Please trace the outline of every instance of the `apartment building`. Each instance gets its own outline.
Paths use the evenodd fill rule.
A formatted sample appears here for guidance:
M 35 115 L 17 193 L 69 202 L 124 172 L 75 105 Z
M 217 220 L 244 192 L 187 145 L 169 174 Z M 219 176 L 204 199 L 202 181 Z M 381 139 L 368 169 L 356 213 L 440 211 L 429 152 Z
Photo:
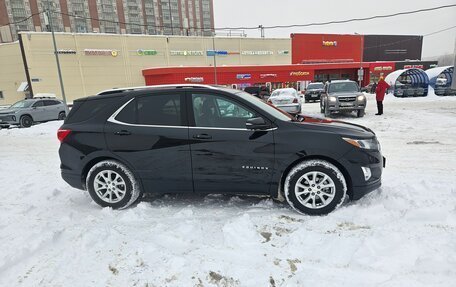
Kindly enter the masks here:
M 213 0 L 0 0 L 0 42 L 11 42 L 17 40 L 18 31 L 50 31 L 49 23 L 52 23 L 52 28 L 58 32 L 92 33 L 129 34 L 199 36 L 211 36 L 214 32 Z M 50 22 L 42 12 L 48 8 L 52 11 Z

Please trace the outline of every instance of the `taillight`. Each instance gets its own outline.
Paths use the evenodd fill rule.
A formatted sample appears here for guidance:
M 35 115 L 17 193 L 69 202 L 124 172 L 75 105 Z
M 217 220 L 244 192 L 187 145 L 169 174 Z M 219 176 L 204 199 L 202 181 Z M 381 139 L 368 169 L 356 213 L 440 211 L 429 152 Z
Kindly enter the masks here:
M 293 101 L 293 103 L 298 103 L 298 99 L 296 97 Z
M 65 139 L 71 132 L 71 130 L 63 129 L 59 129 L 57 133 L 57 137 L 60 142 L 62 143 Z

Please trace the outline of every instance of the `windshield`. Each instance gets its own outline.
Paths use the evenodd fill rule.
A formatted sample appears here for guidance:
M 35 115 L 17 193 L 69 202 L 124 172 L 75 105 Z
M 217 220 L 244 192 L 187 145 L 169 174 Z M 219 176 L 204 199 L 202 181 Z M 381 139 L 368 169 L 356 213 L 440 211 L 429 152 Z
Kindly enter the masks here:
M 313 84 L 309 84 L 307 88 L 308 89 L 323 89 L 324 87 L 324 85 L 323 84 L 319 84 L 315 83 Z
M 295 119 L 287 113 L 275 107 L 264 102 L 258 98 L 251 95 L 245 92 L 240 91 L 235 93 L 238 96 L 248 101 L 252 104 L 265 111 L 274 117 L 280 120 L 285 121 L 292 121 Z
M 20 101 L 15 103 L 16 104 L 11 105 L 10 109 L 11 108 L 27 108 L 31 106 L 33 102 L 31 101 L 24 100 Z
M 277 89 L 279 90 L 275 90 L 271 95 L 271 97 L 282 96 L 290 96 L 297 97 L 297 91 L 294 89 Z
M 352 82 L 342 82 L 340 83 L 331 83 L 329 87 L 329 93 L 333 93 L 352 92 L 357 92 L 359 91 L 358 86 L 356 83 Z

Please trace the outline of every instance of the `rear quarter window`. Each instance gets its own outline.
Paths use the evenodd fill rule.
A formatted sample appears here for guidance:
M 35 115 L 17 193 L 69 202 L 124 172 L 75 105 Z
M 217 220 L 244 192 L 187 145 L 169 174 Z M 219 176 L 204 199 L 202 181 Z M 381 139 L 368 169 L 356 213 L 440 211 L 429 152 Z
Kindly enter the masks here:
M 82 122 L 88 120 L 99 113 L 107 107 L 111 106 L 112 99 L 106 98 L 100 99 L 93 99 L 87 100 L 75 101 L 73 106 L 65 122 L 69 124 L 72 123 Z

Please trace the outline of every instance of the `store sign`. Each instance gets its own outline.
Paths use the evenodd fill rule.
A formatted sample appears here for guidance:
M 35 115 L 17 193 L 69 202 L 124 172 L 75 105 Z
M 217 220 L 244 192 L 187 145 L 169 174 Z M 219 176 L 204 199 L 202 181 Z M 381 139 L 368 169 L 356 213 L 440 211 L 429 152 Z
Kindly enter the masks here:
M 326 47 L 336 47 L 337 45 L 337 41 L 322 41 L 322 45 Z
M 76 51 L 75 50 L 67 49 L 59 49 L 58 51 L 57 49 L 57 54 L 71 54 L 75 55 L 76 53 Z
M 251 74 L 238 74 L 237 73 L 236 78 L 240 80 L 244 80 L 251 79 Z
M 278 55 L 289 55 L 290 54 L 289 50 L 279 50 L 278 53 Z
M 171 56 L 202 56 L 204 55 L 203 51 L 189 51 L 175 50 L 171 50 L 170 53 Z
M 277 74 L 270 73 L 272 74 L 260 74 L 260 78 L 276 78 L 277 76 Z
M 204 82 L 204 78 L 202 77 L 188 77 L 183 79 L 185 80 L 183 81 L 187 82 L 196 83 L 200 83 Z
M 118 52 L 117 50 L 103 49 L 84 49 L 84 55 L 89 56 L 109 56 L 116 57 L 118 56 Z
M 142 56 L 146 56 L 157 55 L 157 51 L 155 50 L 147 50 L 139 49 L 135 52 L 137 52 L 137 55 Z
M 404 65 L 404 69 L 408 69 L 413 68 L 423 69 L 424 67 L 424 65 L 420 64 L 418 65 Z
M 377 66 L 376 68 L 375 66 L 373 70 L 376 71 L 389 71 L 393 70 L 393 67 L 391 66 Z
M 207 56 L 212 56 L 212 57 L 217 55 L 218 56 L 224 56 L 228 55 L 228 51 L 220 50 L 207 50 L 206 53 Z
M 304 71 L 292 71 L 291 73 L 290 71 L 290 76 L 305 76 L 310 75 L 310 72 Z
M 242 51 L 241 55 L 256 56 L 272 55 L 274 54 L 273 51 Z

